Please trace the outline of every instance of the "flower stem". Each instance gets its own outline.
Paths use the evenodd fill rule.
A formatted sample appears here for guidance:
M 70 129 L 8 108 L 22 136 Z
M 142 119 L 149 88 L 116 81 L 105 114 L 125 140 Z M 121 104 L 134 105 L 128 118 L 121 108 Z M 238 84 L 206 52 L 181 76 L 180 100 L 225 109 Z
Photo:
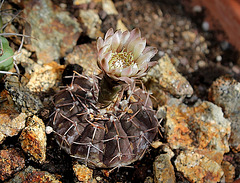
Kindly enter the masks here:
M 121 92 L 122 88 L 122 85 L 108 77 L 109 76 L 104 75 L 100 83 L 100 89 L 99 93 L 98 102 L 100 103 L 100 107 L 103 108 L 108 106 L 116 97 L 120 90 Z

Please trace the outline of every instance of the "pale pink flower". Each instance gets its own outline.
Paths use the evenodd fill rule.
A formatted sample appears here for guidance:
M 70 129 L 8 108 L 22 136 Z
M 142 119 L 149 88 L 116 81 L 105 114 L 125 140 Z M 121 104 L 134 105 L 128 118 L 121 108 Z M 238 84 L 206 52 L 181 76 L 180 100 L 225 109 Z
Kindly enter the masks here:
M 100 36 L 97 41 L 98 59 L 98 66 L 111 78 L 117 80 L 121 80 L 125 81 L 130 78 L 138 78 L 144 75 L 149 66 L 155 65 L 155 62 L 150 62 L 151 58 L 157 53 L 156 47 L 146 46 L 146 39 L 141 37 L 141 31 L 137 28 L 129 32 L 130 31 L 121 32 L 123 31 L 119 30 L 114 33 L 112 28 L 107 31 L 107 32 L 103 40 Z

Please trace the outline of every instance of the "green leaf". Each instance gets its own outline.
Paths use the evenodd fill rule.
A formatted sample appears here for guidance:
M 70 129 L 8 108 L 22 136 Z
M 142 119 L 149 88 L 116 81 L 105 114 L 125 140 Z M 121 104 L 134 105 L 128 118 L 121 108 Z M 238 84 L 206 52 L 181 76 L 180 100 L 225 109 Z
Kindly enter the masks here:
M 0 36 L 0 40 L 2 43 L 2 48 L 0 43 L 0 71 L 9 71 L 13 66 L 13 57 L 11 57 L 15 54 L 14 53 L 12 49 L 9 45 L 9 44 L 8 40 L 4 37 Z M 6 61 L 3 61 L 4 60 Z M 1 62 L 2 61 L 4 62 Z

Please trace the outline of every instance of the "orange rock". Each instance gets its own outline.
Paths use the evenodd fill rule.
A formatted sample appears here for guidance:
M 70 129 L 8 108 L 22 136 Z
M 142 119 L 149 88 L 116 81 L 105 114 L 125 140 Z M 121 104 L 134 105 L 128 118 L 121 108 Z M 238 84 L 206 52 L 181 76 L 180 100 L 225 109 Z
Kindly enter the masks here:
M 10 177 L 10 176 L 18 171 L 19 171 L 24 168 L 25 164 L 25 160 L 23 155 L 18 151 L 20 150 L 13 149 L 9 148 L 11 149 L 1 150 L 0 153 L 0 180 L 4 181 L 6 179 Z
M 1 102 L 0 105 L 0 144 L 2 143 L 6 136 L 13 136 L 18 134 L 20 130 L 22 130 L 25 126 L 25 122 L 27 115 L 24 113 L 20 113 L 16 110 L 16 106 L 14 105 L 12 100 L 10 96 L 6 90 L 3 90 L 0 95 L 1 99 L 5 102 Z
M 167 140 L 171 148 L 176 149 L 186 149 L 194 151 L 207 156 L 213 160 L 217 161 L 219 164 L 222 161 L 224 153 L 229 151 L 228 140 L 230 133 L 230 122 L 224 118 L 222 113 L 221 108 L 209 102 L 203 102 L 197 104 L 193 107 L 188 107 L 184 104 L 178 105 L 174 104 L 167 106 L 167 118 L 165 127 L 166 131 Z
M 182 172 L 184 176 L 185 177 L 191 182 L 195 182 L 202 183 L 206 182 L 211 183 L 219 182 L 224 173 L 222 170 L 220 165 L 214 161 L 210 160 L 206 156 L 198 154 L 199 153 L 188 151 L 184 151 L 186 152 L 181 152 L 180 154 L 175 161 L 175 165 L 178 171 Z
M 45 126 L 42 120 L 36 116 L 32 116 L 34 117 L 28 119 L 26 126 L 23 130 L 19 138 L 21 143 L 21 146 L 24 151 L 29 154 L 32 159 L 38 162 L 42 163 L 45 161 L 46 157 L 46 139 Z
M 235 169 L 233 165 L 227 161 L 223 161 L 221 165 L 224 172 L 225 178 L 225 182 L 228 183 L 232 183 L 234 181 L 235 173 Z
M 74 172 L 77 177 L 79 181 L 83 182 L 87 182 L 91 179 L 92 179 L 93 170 L 91 169 L 90 169 L 84 165 L 80 165 L 79 163 L 75 163 L 73 167 Z

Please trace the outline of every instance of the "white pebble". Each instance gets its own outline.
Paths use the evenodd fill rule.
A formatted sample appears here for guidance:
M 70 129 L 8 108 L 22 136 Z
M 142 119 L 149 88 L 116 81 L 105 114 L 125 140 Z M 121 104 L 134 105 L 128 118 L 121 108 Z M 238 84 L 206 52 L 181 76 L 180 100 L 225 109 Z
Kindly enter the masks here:
M 204 31 L 208 31 L 210 27 L 209 23 L 206 21 L 205 20 L 202 24 L 202 28 Z
M 195 13 L 199 13 L 202 12 L 202 7 L 199 5 L 195 5 L 193 8 L 193 12 Z
M 50 126 L 46 126 L 45 132 L 47 133 L 45 134 L 51 134 L 53 132 L 53 128 Z
M 222 62 L 222 57 L 223 56 L 219 55 L 216 57 L 216 61 L 220 62 L 221 60 Z

